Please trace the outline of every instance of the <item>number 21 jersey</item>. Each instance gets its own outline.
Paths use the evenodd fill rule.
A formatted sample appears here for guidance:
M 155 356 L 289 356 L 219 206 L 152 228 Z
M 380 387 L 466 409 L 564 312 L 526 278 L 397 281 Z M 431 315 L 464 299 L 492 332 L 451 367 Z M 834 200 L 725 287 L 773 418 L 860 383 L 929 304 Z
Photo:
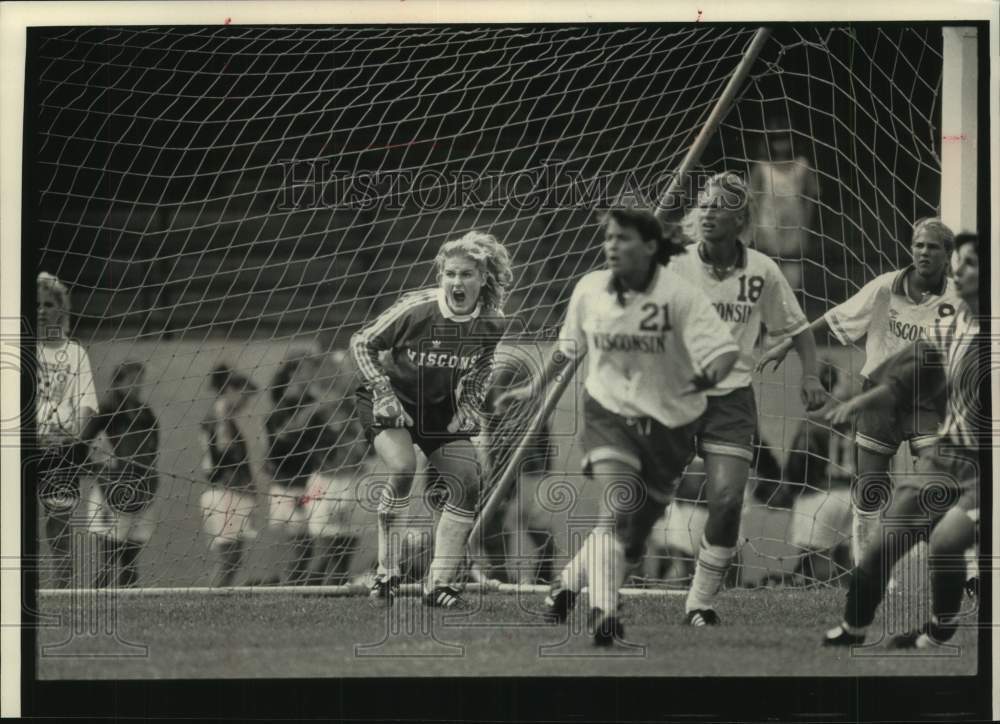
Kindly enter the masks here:
M 586 350 L 587 376 L 585 386 L 592 398 L 608 411 L 627 417 L 651 417 L 667 427 L 678 427 L 692 422 L 704 412 L 708 402 L 703 392 L 692 391 L 691 378 L 721 354 L 737 351 L 735 342 L 703 293 L 673 271 L 673 260 L 669 267 L 657 267 L 648 287 L 642 291 L 625 291 L 617 289 L 610 270 L 592 272 L 581 279 L 574 288 L 560 338 L 560 351 L 572 358 Z

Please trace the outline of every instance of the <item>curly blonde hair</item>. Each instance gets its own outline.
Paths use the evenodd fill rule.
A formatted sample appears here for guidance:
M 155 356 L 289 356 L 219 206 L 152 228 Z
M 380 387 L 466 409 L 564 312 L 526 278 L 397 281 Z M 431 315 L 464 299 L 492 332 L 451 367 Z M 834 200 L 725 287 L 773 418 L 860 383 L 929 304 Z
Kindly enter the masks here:
M 470 231 L 458 239 L 446 242 L 441 247 L 435 259 L 438 283 L 440 283 L 446 259 L 456 256 L 463 256 L 473 261 L 479 270 L 484 280 L 480 295 L 480 303 L 483 309 L 493 311 L 501 311 L 513 282 L 513 275 L 510 257 L 505 247 L 493 235 L 478 231 Z
M 725 194 L 727 199 L 732 198 L 740 209 L 744 211 L 744 222 L 739 232 L 739 237 L 745 244 L 752 244 L 755 226 L 756 211 L 754 198 L 746 182 L 740 174 L 732 171 L 724 171 L 715 174 L 708 179 L 700 195 L 704 195 L 714 187 L 721 188 Z M 699 206 L 695 205 L 686 213 L 680 225 L 685 237 L 691 241 L 699 242 L 703 240 L 701 229 L 701 219 L 702 211 Z

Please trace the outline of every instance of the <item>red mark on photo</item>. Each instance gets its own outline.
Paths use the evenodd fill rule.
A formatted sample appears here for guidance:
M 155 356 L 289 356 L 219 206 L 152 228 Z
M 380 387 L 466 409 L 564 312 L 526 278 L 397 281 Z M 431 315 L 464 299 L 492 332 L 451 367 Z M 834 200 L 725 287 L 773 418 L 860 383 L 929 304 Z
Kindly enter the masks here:
M 942 140 L 946 142 L 963 141 L 967 140 L 967 137 L 965 133 L 957 135 L 946 135 L 942 136 Z

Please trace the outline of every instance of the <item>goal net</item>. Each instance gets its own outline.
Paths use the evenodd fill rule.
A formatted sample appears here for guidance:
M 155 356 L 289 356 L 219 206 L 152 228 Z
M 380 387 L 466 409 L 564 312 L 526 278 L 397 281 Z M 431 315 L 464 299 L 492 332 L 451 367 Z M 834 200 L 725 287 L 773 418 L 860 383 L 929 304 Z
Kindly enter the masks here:
M 102 406 L 111 406 L 115 373 L 125 361 L 140 362 L 145 371 L 138 393 L 158 419 L 158 486 L 150 504 L 128 513 L 109 508 L 106 480 L 122 459 L 113 439 L 99 437 L 70 520 L 82 546 L 106 539 L 138 543 L 138 586 L 203 587 L 217 581 L 224 556 L 241 551 L 230 582 L 351 582 L 371 570 L 376 548 L 373 486 L 379 471 L 351 419 L 353 370 L 344 352 L 349 338 L 405 292 L 435 284 L 433 259 L 441 243 L 478 228 L 504 241 L 514 261 L 515 287 L 505 309 L 524 332 L 504 353 L 510 358 L 533 359 L 550 348 L 574 282 L 602 264 L 595 210 L 623 204 L 651 205 L 660 198 L 754 38 L 755 28 L 691 27 L 218 27 L 50 29 L 41 36 L 29 122 L 33 129 L 34 175 L 28 188 L 37 215 L 28 228 L 40 269 L 57 275 L 71 291 L 71 335 L 87 349 Z M 939 206 L 938 102 L 942 73 L 940 30 L 894 26 L 882 28 L 775 29 L 690 175 L 693 192 L 709 173 L 731 169 L 749 178 L 763 207 L 754 242 L 783 265 L 811 320 L 879 274 L 907 263 L 910 224 Z M 841 573 L 835 564 L 850 526 L 838 480 L 849 475 L 834 451 L 812 456 L 810 478 L 788 479 L 797 433 L 806 422 L 798 394 L 798 362 L 792 354 L 781 370 L 757 378 L 763 454 L 749 485 L 735 582 L 750 586 L 770 579 L 830 583 Z M 475 558 L 486 578 L 540 582 L 562 565 L 586 531 L 603 492 L 579 473 L 578 378 L 554 406 L 549 441 L 527 460 L 507 500 L 483 526 L 487 545 Z M 705 516 L 701 479 L 693 467 L 632 582 L 652 586 L 684 586 Z M 280 476 L 267 431 L 295 423 L 296 411 L 274 417 L 283 393 L 302 383 L 330 423 L 296 475 Z M 228 418 L 216 412 L 221 365 L 253 382 L 258 392 Z M 204 442 L 239 438 L 244 442 L 247 475 L 220 474 Z M 817 341 L 846 387 L 856 383 L 862 355 Z M 434 494 L 422 496 L 419 481 L 412 502 L 415 530 L 434 518 Z M 811 428 L 837 451 L 848 437 L 813 420 Z M 487 493 L 513 448 L 499 445 Z M 87 563 L 74 571 L 78 584 L 91 585 L 96 567 Z M 418 574 L 423 556 L 413 543 L 411 574 Z M 499 421 L 500 436 L 516 426 Z

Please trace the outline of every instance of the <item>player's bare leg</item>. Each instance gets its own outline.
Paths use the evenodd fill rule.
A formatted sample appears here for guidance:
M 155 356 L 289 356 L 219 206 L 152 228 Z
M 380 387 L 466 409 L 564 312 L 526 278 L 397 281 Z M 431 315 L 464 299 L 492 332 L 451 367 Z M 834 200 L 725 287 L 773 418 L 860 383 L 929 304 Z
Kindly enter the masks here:
M 378 571 L 370 593 L 371 599 L 381 599 L 391 602 L 400 581 L 401 544 L 406 531 L 406 514 L 417 463 L 411 436 L 405 428 L 384 429 L 374 438 L 374 447 L 386 471 L 386 484 L 378 507 Z
M 118 585 L 123 588 L 137 586 L 139 581 L 138 562 L 138 556 L 142 549 L 142 544 L 132 541 L 126 541 L 121 544 L 119 555 L 119 572 Z
M 905 633 L 890 640 L 889 646 L 895 648 L 930 648 L 951 639 L 957 631 L 962 599 L 965 589 L 964 551 L 976 541 L 976 516 L 970 516 L 970 511 L 956 507 L 949 510 L 935 527 L 930 537 L 928 561 L 931 579 L 932 597 L 932 619 L 921 629 Z
M 590 598 L 591 608 L 589 620 L 596 646 L 608 646 L 623 639 L 624 632 L 619 613 L 619 591 L 626 579 L 628 573 L 641 556 L 647 539 L 655 523 L 663 513 L 668 502 L 648 488 L 631 466 L 618 460 L 605 460 L 592 463 L 594 478 L 619 487 L 619 494 L 611 496 L 611 504 L 622 503 L 616 510 L 607 507 L 607 495 L 602 503 L 603 522 L 596 527 L 589 541 Z
M 227 587 L 232 586 L 236 575 L 242 564 L 243 554 L 243 542 L 238 540 L 223 542 L 219 546 L 220 563 L 212 583 L 216 587 Z
M 882 536 L 877 537 L 852 572 L 846 599 L 843 620 L 840 625 L 828 631 L 823 640 L 825 646 L 839 646 L 863 643 L 868 627 L 874 619 L 876 610 L 883 600 L 888 582 L 887 572 L 912 548 L 918 532 L 927 528 L 927 510 L 920 500 L 919 490 L 912 488 L 901 488 L 895 494 L 886 514 L 898 522 L 908 517 L 919 521 L 909 535 L 897 526 L 891 542 Z
M 695 567 L 695 571 L 685 604 L 685 611 L 688 623 L 695 626 L 716 625 L 719 621 L 715 608 L 715 600 L 736 553 L 744 495 L 749 473 L 750 461 L 735 455 L 707 452 L 704 456 L 707 485 L 708 515 Z
M 69 513 L 50 513 L 45 518 L 45 530 L 50 552 L 53 558 L 52 575 L 52 584 L 54 588 L 68 588 L 72 581 L 72 574 L 71 542 L 72 528 L 69 519 Z
M 306 583 L 309 575 L 309 569 L 312 559 L 313 542 L 311 537 L 307 534 L 293 536 L 291 543 L 292 550 L 287 583 L 291 585 L 302 585 Z
M 475 522 L 475 506 L 478 500 L 481 474 L 479 456 L 473 442 L 464 440 L 447 443 L 432 454 L 429 461 L 438 472 L 443 482 L 449 489 L 448 500 L 439 520 L 435 536 L 433 557 L 425 587 L 424 601 L 428 605 L 442 607 L 452 607 L 462 602 L 454 581 L 460 564 L 464 561 L 467 542 Z

